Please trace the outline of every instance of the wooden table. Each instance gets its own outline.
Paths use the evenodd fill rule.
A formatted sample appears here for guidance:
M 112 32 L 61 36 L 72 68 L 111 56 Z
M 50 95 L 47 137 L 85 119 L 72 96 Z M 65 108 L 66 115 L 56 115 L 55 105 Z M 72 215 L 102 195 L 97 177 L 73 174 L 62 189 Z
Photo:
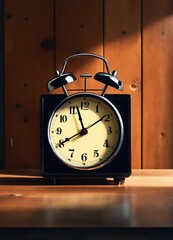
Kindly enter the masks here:
M 157 227 L 161 228 L 169 227 L 169 231 L 172 230 L 173 224 L 173 170 L 134 170 L 131 176 L 125 180 L 124 185 L 116 186 L 111 179 L 98 181 L 90 180 L 77 180 L 71 181 L 68 179 L 62 181 L 60 185 L 50 185 L 40 176 L 38 171 L 16 170 L 11 171 L 5 170 L 1 170 L 0 175 L 0 228 L 38 228 L 42 231 L 40 228 L 67 228 L 104 228 L 118 229 L 123 233 L 120 228 L 139 228 L 148 227 L 153 228 Z

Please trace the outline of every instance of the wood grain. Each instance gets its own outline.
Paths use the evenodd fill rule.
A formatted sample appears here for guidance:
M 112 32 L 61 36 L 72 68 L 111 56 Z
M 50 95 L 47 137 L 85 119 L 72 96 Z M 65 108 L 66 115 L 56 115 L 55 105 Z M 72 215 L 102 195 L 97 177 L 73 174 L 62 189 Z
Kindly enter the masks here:
M 143 131 L 144 135 L 143 142 L 143 168 L 173 168 L 173 163 L 172 159 L 173 153 L 173 132 L 172 128 L 173 124 L 172 104 L 173 100 L 172 90 L 173 82 L 173 69 L 172 71 L 173 53 L 173 5 L 171 0 L 157 0 L 151 1 L 147 0 L 143 2 L 143 29 L 144 27 L 143 36 Z
M 49 79 L 53 78 L 55 69 L 61 70 L 64 59 L 70 55 L 80 52 L 89 52 L 103 56 L 108 60 L 111 70 L 117 69 L 119 78 L 124 82 L 124 93 L 132 95 L 132 168 L 173 168 L 172 158 L 173 152 L 173 133 L 172 128 L 173 124 L 172 103 L 173 99 L 172 95 L 173 73 L 172 69 L 173 53 L 173 24 L 172 17 L 173 9 L 172 0 L 155 0 L 151 1 L 125 0 L 111 0 L 107 1 L 97 0 L 75 0 L 71 1 L 65 0 L 33 0 L 29 1 L 15 0 L 5 0 L 5 7 L 5 136 L 5 168 L 40 168 L 40 95 L 47 92 L 46 85 Z M 70 94 L 84 89 L 84 79 L 80 79 L 80 73 L 91 73 L 93 77 L 95 73 L 105 70 L 102 61 L 87 57 L 76 59 L 68 64 L 66 71 L 73 71 L 79 79 L 67 87 Z M 103 85 L 93 79 L 89 78 L 86 85 L 90 89 L 103 89 Z M 109 87 L 107 93 L 116 93 L 113 88 Z M 62 93 L 61 89 L 53 93 Z M 100 91 L 93 91 L 100 94 Z
M 0 211 L 2 218 L 0 218 L 0 227 L 28 227 L 32 228 L 53 227 L 103 227 L 173 227 L 172 215 L 173 207 L 173 170 L 134 170 L 131 177 L 127 178 L 124 185 L 118 186 L 114 185 L 110 180 L 104 183 L 102 182 L 85 183 L 66 180 L 60 185 L 48 185 L 38 174 L 31 172 L 29 177 L 29 172 L 23 171 L 1 171 L 0 178 L 0 200 L 1 204 Z M 10 184 L 10 178 L 13 185 Z
M 14 5 L 14 0 L 6 0 L 5 5 L 6 18 L 5 25 L 5 158 L 5 168 L 40 168 L 40 95 L 47 92 L 46 87 L 47 80 L 54 74 L 54 57 L 53 47 L 51 44 L 53 37 L 53 0 L 34 0 L 28 1 L 16 0 Z
M 56 67 L 59 71 L 61 69 L 64 59 L 69 56 L 78 53 L 82 52 L 91 53 L 97 54 L 103 56 L 103 0 L 83 0 L 82 2 L 79 0 L 67 1 L 69 0 L 57 0 L 56 3 Z M 78 80 L 68 85 L 67 89 L 72 91 L 77 89 L 84 91 L 84 79 L 79 77 L 81 73 L 90 73 L 94 77 L 95 73 L 103 71 L 103 61 L 99 60 L 95 58 L 87 57 L 81 57 L 74 60 L 70 61 L 67 65 L 66 71 L 73 72 L 76 76 Z M 88 78 L 87 83 L 87 88 L 99 88 L 103 89 L 103 85 L 91 78 Z
M 140 13 L 141 5 L 141 1 L 136 0 L 128 1 L 124 0 L 120 1 L 108 0 L 110 1 L 105 1 L 105 24 L 104 55 L 109 60 L 110 66 L 112 70 L 116 69 L 118 72 L 117 76 L 122 80 L 124 84 L 124 88 L 123 93 L 131 94 L 132 100 L 132 164 L 133 168 L 141 168 L 141 39 L 140 20 L 141 16 Z M 110 87 L 108 90 L 109 93 L 119 93 Z

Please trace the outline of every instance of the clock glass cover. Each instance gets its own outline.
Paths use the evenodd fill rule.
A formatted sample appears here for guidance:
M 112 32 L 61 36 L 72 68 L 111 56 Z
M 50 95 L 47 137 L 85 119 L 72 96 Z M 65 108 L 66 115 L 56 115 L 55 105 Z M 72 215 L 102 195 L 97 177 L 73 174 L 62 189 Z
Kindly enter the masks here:
M 54 153 L 57 157 L 57 161 L 61 160 L 67 165 L 73 168 L 83 170 L 90 170 L 102 167 L 114 159 L 122 145 L 124 133 L 123 123 L 120 114 L 114 105 L 108 100 L 100 95 L 89 93 L 77 93 L 79 94 L 74 94 L 68 97 L 56 107 L 50 118 L 48 126 L 48 137 L 50 145 Z

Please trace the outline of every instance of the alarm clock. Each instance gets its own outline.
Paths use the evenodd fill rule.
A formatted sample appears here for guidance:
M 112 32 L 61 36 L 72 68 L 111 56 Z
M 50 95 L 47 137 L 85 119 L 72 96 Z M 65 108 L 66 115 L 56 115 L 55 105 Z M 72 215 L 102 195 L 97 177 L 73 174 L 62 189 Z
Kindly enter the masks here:
M 57 179 L 68 178 L 88 178 L 92 179 L 99 178 L 112 178 L 116 184 L 122 184 L 127 176 L 128 178 L 131 173 L 131 99 L 129 94 L 106 94 L 107 87 L 110 86 L 118 90 L 123 90 L 123 84 L 121 80 L 116 77 L 117 73 L 115 70 L 111 73 L 107 60 L 99 55 L 87 53 L 80 53 L 71 56 L 65 59 L 61 72 L 57 72 L 57 76 L 49 81 L 47 85 L 49 92 L 61 87 L 64 89 L 64 94 L 45 94 L 41 96 L 41 156 L 42 174 L 44 177 L 54 179 L 55 183 Z M 76 76 L 72 73 L 64 72 L 68 61 L 78 57 L 84 57 L 86 56 L 98 58 L 104 62 L 108 72 L 100 72 L 95 74 L 94 80 L 101 82 L 105 85 L 103 89 L 102 94 L 98 94 L 90 92 L 89 93 L 85 87 L 84 91 L 69 95 L 65 85 L 77 80 Z M 88 77 L 88 74 L 83 74 L 84 79 Z

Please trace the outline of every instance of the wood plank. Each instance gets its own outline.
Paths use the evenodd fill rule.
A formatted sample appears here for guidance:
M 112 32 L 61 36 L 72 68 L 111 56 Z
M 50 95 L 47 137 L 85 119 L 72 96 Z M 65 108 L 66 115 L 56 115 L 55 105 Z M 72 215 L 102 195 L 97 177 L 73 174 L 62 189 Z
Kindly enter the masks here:
M 16 0 L 15 5 L 12 0 L 6 0 L 5 5 L 6 14 L 5 31 L 5 114 L 6 123 L 5 134 L 6 168 L 40 168 L 39 139 L 39 95 L 46 92 L 46 84 L 49 79 L 54 76 L 54 51 L 53 46 L 54 18 L 53 0 L 31 1 L 26 4 L 21 0 Z M 56 23 L 55 27 L 56 35 L 56 68 L 61 69 L 64 59 L 68 56 L 77 52 L 92 52 L 104 56 L 108 59 L 111 69 L 117 69 L 119 78 L 123 80 L 125 87 L 124 93 L 132 94 L 132 150 L 133 168 L 141 168 L 141 63 L 140 14 L 141 10 L 140 1 L 135 0 L 129 1 L 124 1 L 111 0 L 103 2 L 102 0 L 80 2 L 79 0 L 71 1 L 63 1 L 56 1 Z M 172 19 L 173 6 L 171 0 L 162 1 L 158 0 L 151 1 L 145 0 L 143 6 L 143 78 L 144 82 L 143 91 L 143 131 L 144 135 L 143 160 L 142 168 L 173 168 L 172 158 L 173 132 L 171 131 L 173 123 L 172 106 L 172 96 L 171 92 L 172 74 L 171 63 L 173 58 L 172 43 L 173 36 Z M 96 59 L 76 59 L 66 70 L 73 68 L 79 79 L 79 72 L 89 72 L 93 74 L 103 69 L 103 63 Z M 83 89 L 83 79 L 79 80 L 69 86 L 69 90 Z M 101 88 L 100 84 L 92 80 L 88 87 Z M 108 88 L 109 94 L 114 92 L 113 88 Z
M 137 0 L 110 0 L 105 2 L 105 31 L 104 48 L 104 52 L 105 56 L 109 61 L 111 70 L 117 69 L 118 73 L 117 75 L 124 83 L 124 89 L 123 93 L 131 94 L 132 100 L 132 164 L 133 168 L 141 168 L 141 32 L 140 28 L 141 8 L 141 1 Z M 108 93 L 119 93 L 110 87 Z
M 53 9 L 53 0 L 32 0 L 30 1 L 16 0 L 14 5 L 14 0 L 5 0 L 5 7 L 6 16 L 5 27 L 5 123 L 5 154 L 6 158 L 5 163 L 5 168 L 40 168 L 40 93 L 47 93 L 46 84 L 51 75 L 53 77 L 54 69 L 54 50 L 52 44 L 54 28 Z
M 4 1 L 0 1 L 0 168 L 3 168 L 4 166 Z
M 67 1 L 69 0 L 56 0 L 56 69 L 61 70 L 64 59 L 71 55 L 81 52 L 94 53 L 103 56 L 103 4 L 102 0 L 83 0 L 82 2 L 79 0 Z M 93 76 L 98 72 L 103 70 L 103 62 L 95 58 L 87 57 L 81 57 L 71 61 L 67 65 L 66 72 L 70 71 L 76 75 L 78 80 L 73 83 L 70 83 L 67 87 L 68 90 L 73 90 L 80 89 L 80 91 L 84 89 L 84 79 L 79 77 L 81 73 L 89 73 Z M 103 88 L 102 84 L 96 81 L 91 78 L 87 79 L 87 88 Z M 54 93 L 62 92 L 60 91 L 55 91 Z
M 125 184 L 117 187 L 113 184 L 80 184 L 79 181 L 73 184 L 68 183 L 59 185 L 38 184 L 38 180 L 42 180 L 42 177 L 32 176 L 29 178 L 25 171 L 16 177 L 13 171 L 10 176 L 10 171 L 0 175 L 0 200 L 1 204 L 0 213 L 4 218 L 0 218 L 0 227 L 35 227 L 41 228 L 46 227 L 99 227 L 126 227 L 173 227 L 172 217 L 173 205 L 173 170 L 156 170 L 152 171 L 142 170 L 134 170 L 132 176 L 126 179 Z M 8 179 L 13 179 L 13 184 L 19 180 L 22 184 L 15 186 L 8 183 Z M 22 180 L 26 180 L 24 186 L 22 181 Z M 35 184 L 30 181 L 35 179 Z
M 172 90 L 173 82 L 173 70 L 172 70 L 173 54 L 173 4 L 171 0 L 155 0 L 151 1 L 147 0 L 143 2 L 143 107 L 143 130 L 144 134 L 143 143 L 143 168 L 173 168 L 173 163 L 172 159 L 173 153 L 173 132 L 172 128 L 173 124 L 173 110 L 172 106 L 173 98 Z

